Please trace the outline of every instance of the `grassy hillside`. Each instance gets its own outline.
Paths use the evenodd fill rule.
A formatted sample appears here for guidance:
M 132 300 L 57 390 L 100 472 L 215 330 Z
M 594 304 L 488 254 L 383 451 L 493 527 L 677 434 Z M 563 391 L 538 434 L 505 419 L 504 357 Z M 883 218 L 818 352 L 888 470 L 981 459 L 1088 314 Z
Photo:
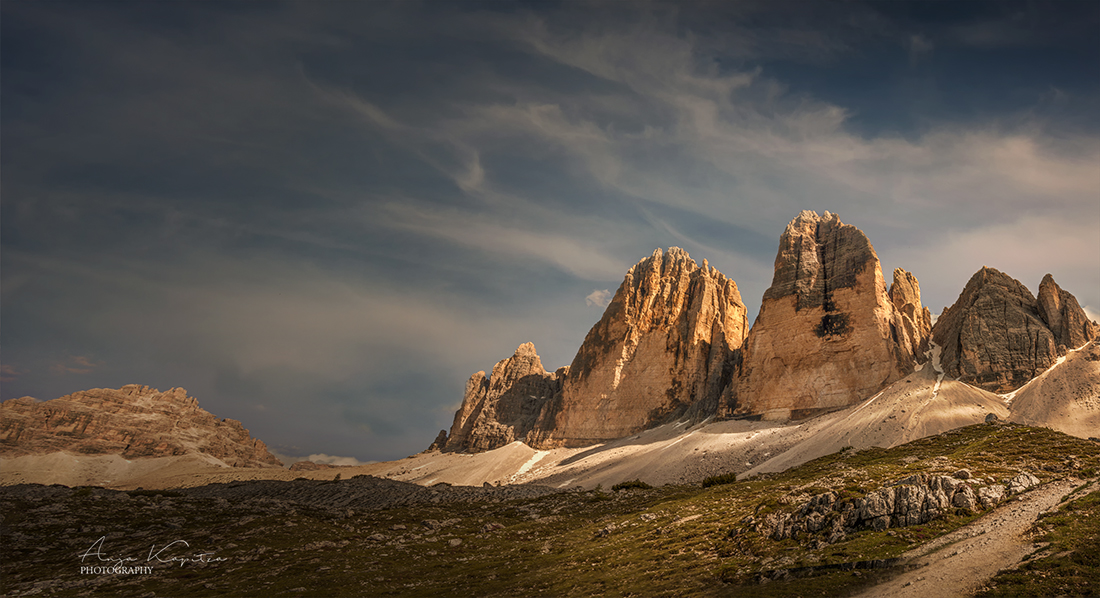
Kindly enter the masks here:
M 11 490 L 0 490 L 3 511 L 2 588 L 4 595 L 341 596 L 514 596 L 518 595 L 579 596 L 783 596 L 844 595 L 891 571 L 861 567 L 872 561 L 890 559 L 981 516 L 951 512 L 922 525 L 879 531 L 861 530 L 832 545 L 814 536 L 777 541 L 766 538 L 751 525 L 769 512 L 792 511 L 812 496 L 829 490 L 854 498 L 913 473 L 948 474 L 965 467 L 976 477 L 1000 480 L 1027 470 L 1045 482 L 1066 477 L 1095 477 L 1100 469 L 1100 445 L 1045 429 L 983 423 L 893 448 L 847 451 L 824 457 L 783 473 L 702 488 L 698 485 L 560 493 L 528 500 L 385 508 L 377 510 L 318 508 L 269 499 L 238 502 L 167 492 L 42 488 L 38 498 Z M 1042 523 L 1054 542 L 1047 558 L 1034 560 L 1024 578 L 999 578 L 989 595 L 1011 595 L 1016 586 L 1025 594 L 1054 594 L 1060 571 L 1100 579 L 1095 538 L 1100 537 L 1100 500 L 1093 494 L 1073 503 L 1075 511 L 1046 518 Z M 96 576 L 80 574 L 81 557 L 102 536 L 101 557 L 136 559 L 124 565 L 152 565 L 152 573 Z M 170 562 L 148 561 L 150 550 L 178 540 L 187 541 L 160 554 Z M 335 494 L 346 481 L 293 483 L 323 484 Z M 802 567 L 804 576 L 785 579 L 782 571 Z M 83 565 L 98 558 L 94 550 Z

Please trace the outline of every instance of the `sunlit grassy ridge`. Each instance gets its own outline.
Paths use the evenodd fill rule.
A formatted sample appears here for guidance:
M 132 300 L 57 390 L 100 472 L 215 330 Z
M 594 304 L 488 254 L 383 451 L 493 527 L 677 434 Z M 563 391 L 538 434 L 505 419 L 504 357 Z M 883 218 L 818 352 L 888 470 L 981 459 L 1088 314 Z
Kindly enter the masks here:
M 856 497 L 915 472 L 947 474 L 965 466 L 975 477 L 1001 479 L 1029 470 L 1044 482 L 1068 476 L 1082 476 L 1100 469 L 1100 446 L 1045 429 L 1008 425 L 976 425 L 890 449 L 842 451 L 785 472 L 709 487 L 679 486 L 562 493 L 524 501 L 409 507 L 350 513 L 258 501 L 233 504 L 223 500 L 134 491 L 121 501 L 103 497 L 101 491 L 79 490 L 53 506 L 8 499 L 4 505 L 3 584 L 4 594 L 21 595 L 45 580 L 45 595 L 101 595 L 246 596 L 311 595 L 328 596 L 551 595 L 555 596 L 838 595 L 866 584 L 883 572 L 827 570 L 796 579 L 759 583 L 762 572 L 891 558 L 971 521 L 975 516 L 948 513 L 926 524 L 878 532 L 859 530 L 836 544 L 815 543 L 811 537 L 777 542 L 762 536 L 745 518 L 796 507 L 814 494 L 830 490 Z M 210 551 L 226 561 L 157 567 L 153 575 L 106 578 L 79 576 L 79 554 L 103 534 L 113 554 L 146 554 L 150 544 L 187 539 L 193 551 Z M 1075 546 L 1093 546 L 1100 524 L 1095 499 L 1083 499 L 1080 506 L 1092 519 L 1077 519 Z M 1096 562 L 1084 562 L 1081 571 L 1096 574 Z M 1044 522 L 1057 528 L 1060 519 L 1051 516 Z M 1044 577 L 1028 581 L 1043 590 Z M 345 482 L 328 483 L 334 492 Z

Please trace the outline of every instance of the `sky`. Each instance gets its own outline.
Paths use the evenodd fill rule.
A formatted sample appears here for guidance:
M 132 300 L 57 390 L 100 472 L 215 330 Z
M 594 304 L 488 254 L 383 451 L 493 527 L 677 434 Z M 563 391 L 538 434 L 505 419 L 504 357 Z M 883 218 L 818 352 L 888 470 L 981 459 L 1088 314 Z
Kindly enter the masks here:
M 532 341 L 548 370 L 568 364 L 630 266 L 659 248 L 681 247 L 736 281 L 752 320 L 770 283 L 780 232 L 801 210 L 830 211 L 867 233 L 887 274 L 902 266 L 919 278 L 923 301 L 934 314 L 953 303 L 971 275 L 985 265 L 1004 271 L 1035 291 L 1048 271 L 1095 316 L 1100 310 L 1100 3 L 1086 2 L 192 2 L 72 2 L 5 0 L 0 8 L 0 393 L 5 400 L 26 395 L 46 400 L 88 388 L 183 387 L 209 412 L 238 420 L 280 455 L 347 462 L 396 459 L 425 449 L 451 422 L 469 377 Z

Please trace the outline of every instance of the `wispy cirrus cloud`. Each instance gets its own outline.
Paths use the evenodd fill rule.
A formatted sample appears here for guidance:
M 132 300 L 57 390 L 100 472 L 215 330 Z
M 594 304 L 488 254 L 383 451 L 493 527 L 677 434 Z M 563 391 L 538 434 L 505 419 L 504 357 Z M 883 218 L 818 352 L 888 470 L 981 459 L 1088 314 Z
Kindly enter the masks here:
M 82 356 L 74 356 L 62 361 L 55 362 L 51 366 L 51 370 L 59 374 L 89 374 L 103 363 L 99 362 L 92 362 L 88 357 Z
M 770 282 L 776 242 L 784 225 L 802 209 L 834 211 L 869 234 L 887 272 L 899 265 L 919 276 L 926 305 L 950 305 L 975 269 L 994 265 L 1034 287 L 1048 270 L 1085 305 L 1100 305 L 1100 212 L 1100 135 L 1097 131 L 1094 43 L 1097 9 L 1085 2 L 1046 7 L 992 2 L 955 16 L 947 3 L 925 19 L 891 3 L 656 3 L 633 4 L 424 5 L 415 3 L 272 3 L 239 12 L 216 4 L 156 3 L 136 13 L 109 3 L 84 3 L 61 12 L 41 3 L 2 3 L 5 63 L 3 247 L 4 352 L 17 371 L 4 392 L 56 397 L 85 385 L 184 385 L 217 415 L 242 419 L 271 445 L 304 446 L 294 454 L 397 456 L 423 448 L 451 418 L 465 379 L 531 340 L 547 363 L 567 364 L 625 269 L 657 248 L 678 244 L 735 280 L 751 313 Z M 1028 62 L 997 53 L 1003 48 L 1028 49 Z
M 621 277 L 629 265 L 601 247 L 601 236 L 586 238 L 560 231 L 557 227 L 543 225 L 537 229 L 527 223 L 508 223 L 460 212 L 418 208 L 407 204 L 388 204 L 381 212 L 381 220 L 388 226 L 450 241 L 462 245 L 475 248 L 509 260 L 520 259 L 535 260 L 585 280 L 612 280 Z M 377 213 L 372 218 L 380 218 Z
M 8 364 L 0 364 L 0 382 L 13 382 L 22 372 L 17 368 Z

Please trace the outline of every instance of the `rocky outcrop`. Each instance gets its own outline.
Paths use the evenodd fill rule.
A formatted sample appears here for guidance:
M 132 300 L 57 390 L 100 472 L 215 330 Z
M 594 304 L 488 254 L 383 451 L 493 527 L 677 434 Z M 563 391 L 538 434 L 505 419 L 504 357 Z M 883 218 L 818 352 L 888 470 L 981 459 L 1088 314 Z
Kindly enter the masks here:
M 562 368 L 551 374 L 544 369 L 532 343 L 525 343 L 517 348 L 513 356 L 497 363 L 488 379 L 483 371 L 475 374 L 468 380 L 462 403 L 457 413 L 443 449 L 453 452 L 460 451 L 477 452 L 495 449 L 517 440 L 525 440 L 534 426 L 543 407 L 550 399 L 559 393 L 567 368 Z
M 426 451 L 427 452 L 435 450 L 443 450 L 445 447 L 448 440 L 448 432 L 445 430 L 441 430 L 434 441 L 431 444 Z
M 877 256 L 866 236 L 856 227 L 842 223 L 835 214 L 804 211 L 788 225 L 781 237 L 772 285 L 764 294 L 761 310 L 743 348 L 741 374 L 737 386 L 724 397 L 725 409 L 740 414 L 768 413 L 799 414 L 846 406 L 864 399 L 913 370 L 917 363 L 925 360 L 931 315 L 921 306 L 917 278 L 903 270 L 895 270 L 893 284 L 888 293 Z
M 630 269 L 599 322 L 590 331 L 569 368 L 560 395 L 546 405 L 531 439 L 533 446 L 546 447 L 588 445 L 626 436 L 689 412 L 701 419 L 714 413 L 721 390 L 730 382 L 747 328 L 746 310 L 735 283 L 703 261 L 700 267 L 684 250 L 673 247 L 666 254 L 659 250 Z
M 1049 273 L 1044 276 L 1039 287 L 1037 302 L 1037 311 L 1050 330 L 1054 338 L 1059 355 L 1065 355 L 1068 349 L 1077 349 L 1100 335 L 1100 325 L 1088 319 L 1075 297 L 1070 293 L 1060 288 Z
M 946 512 L 962 511 L 970 513 L 992 508 L 1008 496 L 1024 491 L 1041 483 L 1036 477 L 1028 473 L 1022 473 L 999 484 L 986 484 L 971 478 L 967 469 L 952 476 L 917 474 L 860 497 L 846 497 L 836 492 L 828 492 L 814 496 L 795 511 L 771 513 L 752 522 L 758 531 L 775 540 L 790 538 L 799 539 L 800 535 L 816 535 L 827 544 L 843 540 L 847 534 L 862 529 L 884 530 L 888 528 L 923 524 Z
M 181 388 L 174 388 L 164 393 L 146 386 L 128 385 L 118 389 L 91 389 L 44 402 L 27 397 L 6 401 L 0 404 L 0 455 L 7 457 L 60 452 L 95 455 L 102 454 L 117 454 L 127 459 L 174 456 L 195 453 L 208 455 L 234 467 L 282 467 L 281 463 L 260 439 L 253 439 L 239 421 L 218 418 L 198 406 L 198 402 Z
M 1059 356 L 1055 337 L 1040 314 L 1037 300 L 1022 283 L 993 268 L 984 267 L 971 277 L 955 304 L 942 313 L 933 329 L 933 341 L 942 347 L 941 363 L 947 375 L 991 392 L 1003 393 L 1015 390 L 1051 366 Z

